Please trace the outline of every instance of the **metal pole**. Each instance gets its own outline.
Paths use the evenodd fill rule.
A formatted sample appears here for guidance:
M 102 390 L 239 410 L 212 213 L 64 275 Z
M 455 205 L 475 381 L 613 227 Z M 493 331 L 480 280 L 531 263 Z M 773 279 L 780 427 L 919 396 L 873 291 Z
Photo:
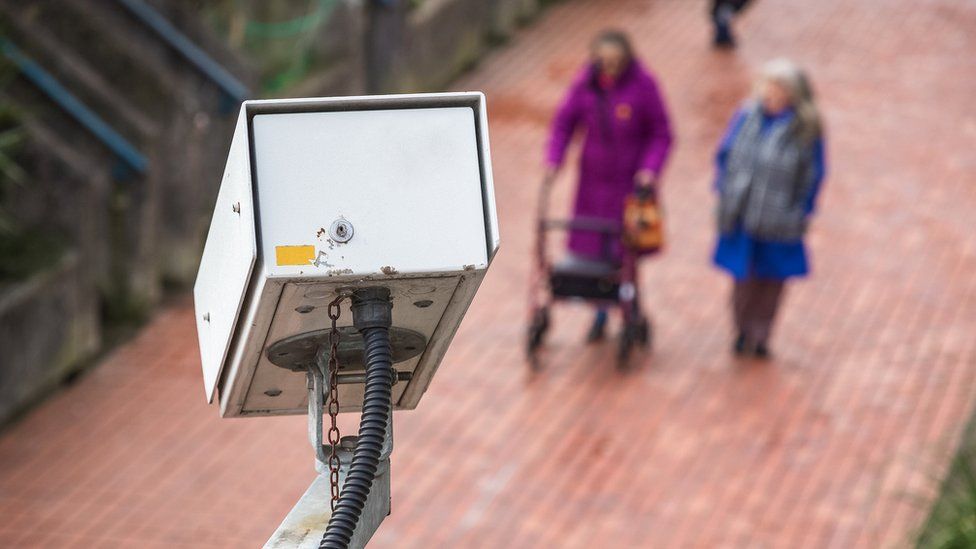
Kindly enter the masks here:
M 265 549 L 317 549 L 331 517 L 331 488 L 327 460 L 330 447 L 322 445 L 323 410 L 322 395 L 323 377 L 320 369 L 309 370 L 309 433 L 312 444 L 316 449 L 316 469 L 319 473 L 309 487 L 265 545 Z M 387 424 L 379 467 L 365 506 L 350 544 L 350 548 L 357 549 L 364 548 L 384 519 L 391 511 L 390 455 L 393 449 L 392 413 Z M 337 450 L 340 460 L 340 490 L 345 481 L 357 439 L 354 435 L 343 438 Z
M 317 476 L 265 545 L 265 549 L 317 549 L 331 517 L 331 490 L 328 472 Z M 380 463 L 365 506 L 350 544 L 350 548 L 363 549 L 391 510 L 390 460 L 387 453 Z M 344 437 L 339 450 L 342 465 L 340 469 L 340 486 L 344 484 L 349 464 L 351 460 L 356 437 Z M 392 448 L 392 438 L 389 434 L 383 448 Z

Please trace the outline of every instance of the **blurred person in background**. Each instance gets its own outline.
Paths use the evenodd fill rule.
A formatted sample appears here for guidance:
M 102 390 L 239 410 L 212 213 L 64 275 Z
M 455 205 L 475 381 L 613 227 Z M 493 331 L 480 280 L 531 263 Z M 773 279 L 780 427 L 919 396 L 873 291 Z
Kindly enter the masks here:
M 808 259 L 803 240 L 825 170 L 824 147 L 820 117 L 809 82 L 804 72 L 791 61 L 781 59 L 766 63 L 758 77 L 754 94 L 734 116 L 717 152 L 718 175 L 715 186 L 718 193 L 717 221 L 719 234 L 713 261 L 734 278 L 731 300 L 736 333 L 733 349 L 737 355 L 750 353 L 760 358 L 769 358 L 768 342 L 787 279 L 808 274 Z
M 710 13 L 714 28 L 714 33 L 713 46 L 721 48 L 735 48 L 735 39 L 731 27 L 732 21 L 737 14 L 744 9 L 750 0 L 712 0 Z
M 591 58 L 569 89 L 553 121 L 546 156 L 547 171 L 544 185 L 551 184 L 564 160 L 567 149 L 577 129 L 585 131 L 573 217 L 599 218 L 618 223 L 622 221 L 625 199 L 638 187 L 647 192 L 654 192 L 668 155 L 672 140 L 666 108 L 654 77 L 635 57 L 629 40 L 623 32 L 610 30 L 600 33 L 591 44 Z M 602 260 L 602 235 L 583 231 L 572 231 L 569 236 L 568 248 L 571 254 L 583 259 Z M 597 310 L 587 341 L 593 342 L 604 338 L 607 319 L 607 310 Z M 620 256 L 621 252 L 618 245 L 614 255 Z

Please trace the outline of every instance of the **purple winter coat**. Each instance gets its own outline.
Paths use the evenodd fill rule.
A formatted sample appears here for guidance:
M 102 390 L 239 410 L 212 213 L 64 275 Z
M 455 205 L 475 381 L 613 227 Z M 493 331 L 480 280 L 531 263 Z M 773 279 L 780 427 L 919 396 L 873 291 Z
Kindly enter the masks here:
M 578 188 L 574 208 L 574 217 L 594 217 L 618 222 L 622 220 L 625 197 L 634 190 L 634 178 L 637 170 L 648 169 L 659 176 L 667 157 L 672 140 L 666 109 L 654 78 L 638 62 L 633 61 L 609 89 L 602 89 L 598 83 L 598 69 L 592 65 L 587 66 L 571 87 L 555 117 L 547 149 L 547 161 L 552 167 L 561 165 L 574 133 L 579 127 L 585 128 L 585 139 L 582 150 Z M 603 255 L 600 235 L 583 231 L 572 231 L 569 240 L 569 250 L 578 255 L 598 259 Z M 620 256 L 619 244 L 612 252 L 617 260 Z

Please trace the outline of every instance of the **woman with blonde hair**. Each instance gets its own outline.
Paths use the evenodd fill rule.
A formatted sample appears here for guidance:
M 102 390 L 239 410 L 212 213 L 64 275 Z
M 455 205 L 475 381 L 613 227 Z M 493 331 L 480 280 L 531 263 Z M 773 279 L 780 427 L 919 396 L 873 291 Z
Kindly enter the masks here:
M 779 59 L 766 64 L 760 72 L 753 95 L 734 116 L 717 152 L 718 175 L 715 186 L 719 197 L 717 210 L 718 240 L 713 261 L 734 278 L 731 301 L 736 332 L 733 348 L 737 355 L 748 354 L 767 359 L 770 354 L 768 342 L 787 278 L 808 275 L 809 267 L 807 253 L 803 240 L 825 172 L 824 147 L 820 117 L 809 81 L 802 69 L 789 60 Z

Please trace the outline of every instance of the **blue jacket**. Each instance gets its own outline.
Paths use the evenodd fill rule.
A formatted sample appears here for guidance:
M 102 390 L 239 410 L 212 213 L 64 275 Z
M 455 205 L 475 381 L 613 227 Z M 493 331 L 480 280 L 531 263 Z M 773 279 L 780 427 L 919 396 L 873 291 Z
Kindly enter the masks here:
M 792 242 L 776 242 L 760 240 L 745 233 L 740 227 L 730 233 L 719 235 L 713 259 L 715 264 L 728 272 L 736 279 L 740 280 L 752 277 L 783 280 L 790 277 L 807 275 L 809 271 L 809 261 L 803 240 Z M 745 119 L 745 111 L 739 111 L 733 118 L 717 152 L 716 158 L 718 173 L 715 184 L 716 190 L 722 190 L 722 176 L 730 149 Z M 806 199 L 806 210 L 808 215 L 813 213 L 818 193 L 825 174 L 825 154 L 823 139 L 819 138 L 811 145 L 814 165 L 814 182 L 809 195 Z M 775 116 L 766 116 L 763 121 L 763 132 L 777 124 L 789 123 L 794 115 L 791 110 Z

